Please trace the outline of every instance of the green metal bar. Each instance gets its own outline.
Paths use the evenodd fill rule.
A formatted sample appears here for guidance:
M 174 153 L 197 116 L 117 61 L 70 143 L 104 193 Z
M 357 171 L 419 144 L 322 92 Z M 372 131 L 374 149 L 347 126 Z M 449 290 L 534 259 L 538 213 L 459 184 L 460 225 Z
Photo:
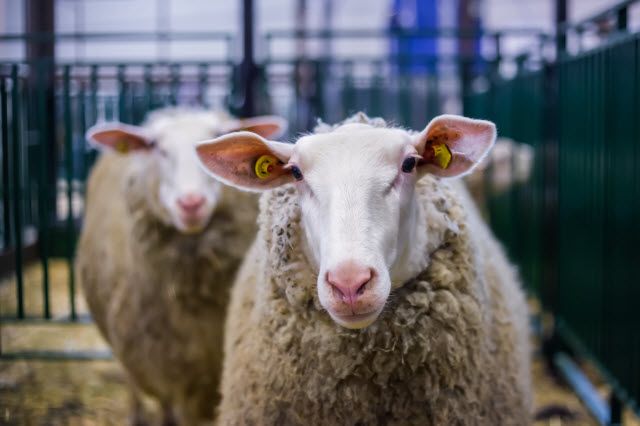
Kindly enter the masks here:
M 355 85 L 353 74 L 353 63 L 349 61 L 344 63 L 344 73 L 342 93 L 342 97 L 343 115 L 346 116 L 349 114 L 356 112 Z
M 370 84 L 369 93 L 370 106 L 369 107 L 369 113 L 373 116 L 384 116 L 384 110 L 383 91 L 385 86 L 383 78 L 383 68 L 382 61 L 378 61 L 372 64 L 373 73 Z
M 26 360 L 49 361 L 83 361 L 106 360 L 112 360 L 113 357 L 110 351 L 76 351 L 72 352 L 60 351 L 17 351 L 13 352 L 5 352 L 0 355 L 0 360 Z
M 326 30 L 276 30 L 270 31 L 265 34 L 265 39 L 267 40 L 304 38 L 305 39 L 348 38 L 376 38 L 403 37 L 414 38 L 418 37 L 431 38 L 466 38 L 491 37 L 497 34 L 505 36 L 534 36 L 539 37 L 544 36 L 550 38 L 552 36 L 542 29 L 534 28 L 512 28 L 488 31 L 480 30 L 464 30 L 449 27 L 449 28 L 426 29 L 417 31 L 413 30 L 408 31 L 364 29 Z
M 0 76 L 0 121 L 1 131 L 0 135 L 2 146 L 2 187 L 3 213 L 3 249 L 6 250 L 11 246 L 11 210 L 10 206 L 11 202 L 10 184 L 9 177 L 10 173 L 9 150 L 9 132 L 8 109 L 8 97 L 6 83 L 6 79 Z
M 126 71 L 126 66 L 122 64 L 118 66 L 117 74 L 118 88 L 118 117 L 119 121 L 127 123 L 128 121 L 127 109 L 126 96 L 127 92 Z
M 35 70 L 37 72 L 36 95 L 36 112 L 37 116 L 36 121 L 38 125 L 38 145 L 40 153 L 39 181 L 38 200 L 39 222 L 38 236 L 39 242 L 39 249 L 42 272 L 43 312 L 43 317 L 47 319 L 51 317 L 50 309 L 49 286 L 49 221 L 50 214 L 49 205 L 50 185 L 56 189 L 56 182 L 48 182 L 48 171 L 50 159 L 47 154 L 47 137 L 55 137 L 55 135 L 44 135 L 42 129 L 48 128 L 44 125 L 48 119 L 46 116 L 46 90 L 44 76 L 40 67 L 48 65 L 40 62 Z M 34 68 L 30 68 L 30 72 L 34 72 Z
M 48 42 L 53 40 L 57 42 L 64 41 L 103 41 L 107 42 L 120 41 L 128 42 L 135 41 L 155 41 L 159 39 L 166 40 L 174 40 L 195 41 L 200 40 L 221 41 L 227 42 L 233 35 L 219 31 L 188 31 L 172 32 L 157 31 L 153 32 L 135 32 L 101 33 L 97 32 L 93 33 L 55 33 L 57 34 L 32 32 L 25 34 L 4 34 L 0 35 L 0 41 L 23 41 Z
M 80 135 L 84 136 L 87 129 L 86 110 L 86 88 L 84 82 L 80 82 L 77 97 L 77 103 L 78 123 Z M 82 187 L 87 177 L 89 168 L 87 165 L 87 155 L 82 155 L 82 160 L 80 163 L 80 168 L 78 172 L 80 182 Z M 84 145 L 81 150 L 84 154 Z M 84 194 L 84 190 L 82 190 L 83 196 Z
M 617 12 L 617 22 L 616 27 L 618 31 L 626 31 L 628 27 L 628 7 L 621 7 Z
M 172 64 L 170 68 L 170 97 L 169 101 L 171 105 L 177 105 L 178 101 L 178 97 L 180 82 L 180 68 L 181 68 L 179 64 Z
M 71 90 L 70 79 L 71 66 L 65 66 L 63 73 L 63 104 L 64 126 L 64 141 L 65 163 L 67 191 L 67 209 L 68 209 L 66 221 L 66 256 L 67 260 L 69 277 L 68 286 L 69 293 L 70 315 L 72 319 L 76 319 L 75 284 L 74 261 L 74 244 L 76 236 L 75 231 L 73 213 L 73 141 L 72 115 L 70 93 Z
M 206 93 L 207 93 L 209 83 L 209 79 L 208 75 L 209 71 L 209 66 L 205 63 L 199 65 L 198 75 L 199 98 L 201 106 L 207 107 L 208 105 Z
M 90 84 L 89 88 L 90 92 L 90 106 L 91 116 L 90 114 L 91 123 L 95 123 L 98 118 L 98 100 L 97 96 L 98 88 L 98 74 L 99 70 L 97 65 L 92 65 L 90 69 L 90 76 L 89 78 Z
M 29 315 L 22 318 L 17 318 L 13 316 L 0 316 L 0 325 L 21 325 L 25 324 L 34 325 L 49 325 L 53 324 L 58 325 L 67 325 L 90 324 L 93 322 L 91 316 L 87 314 L 79 314 L 74 320 L 70 316 L 58 317 L 47 319 L 43 318 L 40 316 L 35 316 Z
M 12 141 L 13 183 L 13 200 L 14 232 L 15 262 L 17 305 L 16 313 L 18 318 L 24 318 L 25 314 L 24 309 L 24 296 L 23 291 L 24 285 L 22 253 L 23 244 L 22 211 L 22 192 L 20 175 L 21 169 L 21 135 L 20 116 L 21 118 L 19 83 L 19 74 L 18 65 L 13 65 L 11 71 L 12 91 L 11 95 L 12 107 Z
M 147 63 L 144 67 L 143 80 L 144 78 L 144 89 L 145 107 L 147 112 L 153 109 L 153 89 L 154 85 L 153 78 L 153 65 Z

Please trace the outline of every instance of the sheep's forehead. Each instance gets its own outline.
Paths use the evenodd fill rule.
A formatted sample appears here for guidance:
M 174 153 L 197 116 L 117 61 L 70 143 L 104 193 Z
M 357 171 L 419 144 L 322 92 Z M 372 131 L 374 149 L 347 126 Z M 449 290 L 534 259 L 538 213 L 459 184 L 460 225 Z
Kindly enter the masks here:
M 306 136 L 300 139 L 296 145 L 296 160 L 307 173 L 317 173 L 325 175 L 340 174 L 341 171 L 369 174 L 384 173 L 396 173 L 399 162 L 411 144 L 411 139 L 408 133 L 400 129 L 374 128 L 370 126 L 358 124 L 349 124 L 341 127 L 330 133 Z
M 203 117 L 197 115 L 192 117 L 184 117 L 168 118 L 161 121 L 150 126 L 150 130 L 156 142 L 165 149 L 192 149 L 196 142 L 208 139 L 215 137 L 222 128 L 222 122 L 218 120 L 213 116 Z

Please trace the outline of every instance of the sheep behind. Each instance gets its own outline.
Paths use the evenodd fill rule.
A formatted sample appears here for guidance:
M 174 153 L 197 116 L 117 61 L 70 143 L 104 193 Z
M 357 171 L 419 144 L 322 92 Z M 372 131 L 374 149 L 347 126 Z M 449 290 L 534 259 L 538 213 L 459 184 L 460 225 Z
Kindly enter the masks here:
M 144 393 L 154 397 L 164 409 L 165 421 L 171 421 L 175 412 L 181 423 L 190 425 L 211 417 L 218 397 L 217 390 L 222 360 L 223 327 L 229 288 L 239 264 L 254 235 L 257 202 L 254 196 L 226 187 L 206 177 L 197 185 L 198 176 L 180 180 L 181 167 L 200 173 L 190 142 L 172 140 L 184 132 L 188 137 L 199 131 L 201 139 L 227 128 L 232 121 L 209 112 L 185 110 L 167 110 L 154 113 L 142 129 L 119 126 L 100 127 L 92 136 L 99 142 L 127 151 L 126 155 L 108 150 L 101 155 L 89 178 L 85 220 L 79 243 L 76 264 L 77 272 L 94 319 L 118 359 L 126 369 L 131 382 L 134 421 L 143 420 L 139 394 Z

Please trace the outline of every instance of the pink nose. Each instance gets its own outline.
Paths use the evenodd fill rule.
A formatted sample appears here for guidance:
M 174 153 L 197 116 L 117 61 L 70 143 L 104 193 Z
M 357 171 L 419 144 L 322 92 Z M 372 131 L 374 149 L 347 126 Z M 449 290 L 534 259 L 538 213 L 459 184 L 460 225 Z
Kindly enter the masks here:
M 205 198 L 203 195 L 195 193 L 188 193 L 178 198 L 177 203 L 181 209 L 188 213 L 192 213 L 198 210 L 205 202 Z
M 352 309 L 356 308 L 356 304 L 360 298 L 364 295 L 367 289 L 367 285 L 371 280 L 374 274 L 373 269 L 352 261 L 348 261 L 340 264 L 334 269 L 327 271 L 326 279 L 332 288 L 336 296 L 349 305 Z

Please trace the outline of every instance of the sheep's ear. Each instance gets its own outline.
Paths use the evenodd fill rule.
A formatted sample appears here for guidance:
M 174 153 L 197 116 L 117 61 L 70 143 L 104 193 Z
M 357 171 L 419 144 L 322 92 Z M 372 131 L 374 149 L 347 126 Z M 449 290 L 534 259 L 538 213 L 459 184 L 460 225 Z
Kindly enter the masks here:
M 86 135 L 86 139 L 99 149 L 107 149 L 116 151 L 124 154 L 134 151 L 144 151 L 152 148 L 153 144 L 150 138 L 146 136 L 143 128 L 116 122 L 96 125 L 87 130 Z
M 245 119 L 240 119 L 233 123 L 226 131 L 225 133 L 241 131 L 248 131 L 259 135 L 267 139 L 276 139 L 282 136 L 286 131 L 289 123 L 283 118 L 276 116 L 259 116 Z
M 421 133 L 417 135 L 414 143 L 418 152 L 422 157 L 418 167 L 419 176 L 428 173 L 443 177 L 452 177 L 459 176 L 469 173 L 475 166 L 479 164 L 494 144 L 496 137 L 496 129 L 494 124 L 488 121 L 471 119 L 453 115 L 442 115 L 433 119 Z
M 293 151 L 294 145 L 266 140 L 254 133 L 244 131 L 224 135 L 213 140 L 201 142 L 196 145 L 196 151 L 201 165 L 208 174 L 229 185 L 249 191 L 261 191 L 273 188 L 295 180 L 286 165 Z

